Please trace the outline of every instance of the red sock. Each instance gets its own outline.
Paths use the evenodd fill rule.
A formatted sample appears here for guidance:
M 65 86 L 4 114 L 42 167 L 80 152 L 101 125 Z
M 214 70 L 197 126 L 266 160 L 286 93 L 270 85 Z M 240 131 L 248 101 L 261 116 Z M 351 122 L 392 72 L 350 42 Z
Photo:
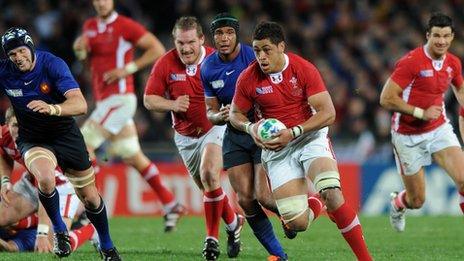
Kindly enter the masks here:
M 460 204 L 460 207 L 463 213 L 464 213 L 464 192 L 459 192 L 460 198 L 460 202 L 459 200 Z
M 172 204 L 173 204 L 175 200 L 174 196 L 170 190 L 162 184 L 158 169 L 155 164 L 151 162 L 148 167 L 145 168 L 141 173 L 141 174 L 153 190 L 157 195 L 163 205 Z
M 222 218 L 226 224 L 230 224 L 235 221 L 236 215 L 235 211 L 229 203 L 229 201 L 227 195 L 224 193 L 223 205 Z
M 219 231 L 219 227 L 221 215 L 223 212 L 223 200 L 225 195 L 222 190 L 222 187 L 217 189 L 209 192 L 205 192 L 203 200 L 204 200 L 205 217 L 206 223 L 207 237 L 212 237 L 218 240 Z
M 407 208 L 406 193 L 406 191 L 404 190 L 400 192 L 396 198 L 394 198 L 393 203 L 395 205 L 396 209 L 401 210 Z
M 78 229 L 73 230 L 69 232 L 70 239 L 71 245 L 72 250 L 74 251 L 85 242 L 90 239 L 91 239 L 95 231 L 95 228 L 90 223 Z
M 334 211 L 331 212 L 331 214 L 340 231 L 347 242 L 356 256 L 358 260 L 372 260 L 364 240 L 362 229 L 357 216 L 355 212 L 349 207 L 347 203 L 345 203 Z
M 309 197 L 308 200 L 308 205 L 309 207 L 312 211 L 314 215 L 313 220 L 314 220 L 319 216 L 322 211 L 324 207 L 324 203 L 321 201 L 319 193 Z
M 34 213 L 29 216 L 18 221 L 18 223 L 12 227 L 15 230 L 28 229 L 26 228 L 36 227 L 38 224 L 38 217 L 36 213 Z

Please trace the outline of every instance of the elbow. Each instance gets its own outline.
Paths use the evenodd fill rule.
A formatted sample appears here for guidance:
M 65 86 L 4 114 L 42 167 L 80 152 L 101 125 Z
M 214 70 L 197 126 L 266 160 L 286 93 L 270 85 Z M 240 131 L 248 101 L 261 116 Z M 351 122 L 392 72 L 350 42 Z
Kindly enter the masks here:
M 391 109 L 393 102 L 391 98 L 389 96 L 385 95 L 381 95 L 380 98 L 379 103 L 382 108 L 387 109 Z
M 83 102 L 82 102 L 78 112 L 78 116 L 79 115 L 87 114 L 88 110 L 88 106 L 86 101 L 85 100 L 84 98 Z
M 327 126 L 331 125 L 335 122 L 336 118 L 336 114 L 335 110 L 329 114 L 326 123 L 327 121 Z
M 145 94 L 144 96 L 143 103 L 145 108 L 148 110 L 153 110 L 152 106 L 151 105 L 147 96 Z

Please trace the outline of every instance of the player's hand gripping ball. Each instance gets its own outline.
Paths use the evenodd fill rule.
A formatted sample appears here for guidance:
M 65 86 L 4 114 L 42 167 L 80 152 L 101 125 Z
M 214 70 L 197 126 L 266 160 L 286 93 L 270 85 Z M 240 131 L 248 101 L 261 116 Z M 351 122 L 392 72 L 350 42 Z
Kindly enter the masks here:
M 280 121 L 274 118 L 268 118 L 261 122 L 259 126 L 258 127 L 257 133 L 259 137 L 262 141 L 269 141 L 273 140 L 276 134 L 281 130 L 286 129 L 286 126 Z

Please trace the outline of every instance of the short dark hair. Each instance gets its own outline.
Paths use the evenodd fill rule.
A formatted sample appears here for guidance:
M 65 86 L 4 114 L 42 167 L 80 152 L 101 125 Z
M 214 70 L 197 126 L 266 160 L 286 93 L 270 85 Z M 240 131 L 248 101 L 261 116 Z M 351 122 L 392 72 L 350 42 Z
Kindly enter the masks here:
M 285 42 L 285 37 L 283 29 L 281 25 L 275 22 L 265 21 L 263 21 L 258 24 L 255 28 L 253 36 L 253 40 L 258 40 L 269 39 L 271 43 L 276 45 L 282 42 Z
M 426 30 L 428 33 L 431 32 L 432 27 L 441 27 L 439 28 L 450 27 L 452 31 L 453 32 L 454 32 L 454 28 L 452 18 L 442 13 L 433 13 L 428 22 L 428 25 Z
M 203 32 L 202 27 L 200 23 L 196 17 L 190 16 L 182 16 L 176 20 L 175 24 L 173 28 L 172 33 L 173 37 L 175 37 L 175 33 L 176 29 L 179 29 L 185 31 L 193 29 L 195 29 L 199 37 L 203 36 Z

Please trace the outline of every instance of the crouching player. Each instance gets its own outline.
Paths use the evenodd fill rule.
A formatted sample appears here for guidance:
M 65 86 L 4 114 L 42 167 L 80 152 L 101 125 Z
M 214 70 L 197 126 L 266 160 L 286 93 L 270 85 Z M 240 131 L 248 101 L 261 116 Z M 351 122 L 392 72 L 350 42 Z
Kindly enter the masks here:
M 36 226 L 37 240 L 34 240 L 35 244 L 35 250 L 39 252 L 51 252 L 52 238 L 48 237 L 49 227 L 50 222 L 45 210 L 39 202 L 37 184 L 37 182 L 33 175 L 26 171 L 23 175 L 21 179 L 12 186 L 9 180 L 13 167 L 14 161 L 23 166 L 25 166 L 20 153 L 15 144 L 18 133 L 18 124 L 12 108 L 8 108 L 5 115 L 6 124 L 1 126 L 0 139 L 0 170 L 2 174 L 1 183 L 1 194 L 2 200 L 0 204 L 0 228 L 4 229 L 2 235 L 9 235 L 20 241 L 26 241 L 32 229 Z M 60 197 L 60 214 L 69 230 L 77 209 L 80 203 L 72 185 L 58 168 L 55 172 L 55 181 L 57 190 Z M 74 250 L 88 240 L 95 236 L 95 229 L 91 224 L 87 224 L 79 228 L 69 232 L 71 247 Z M 30 250 L 26 247 L 19 247 L 17 251 L 25 251 Z M 38 226 L 35 217 L 38 211 Z M 20 230 L 16 233 L 10 234 L 10 232 Z M 25 242 L 23 246 L 28 246 Z M 14 250 L 17 248 L 8 248 Z M 10 226 L 14 226 L 12 230 Z

